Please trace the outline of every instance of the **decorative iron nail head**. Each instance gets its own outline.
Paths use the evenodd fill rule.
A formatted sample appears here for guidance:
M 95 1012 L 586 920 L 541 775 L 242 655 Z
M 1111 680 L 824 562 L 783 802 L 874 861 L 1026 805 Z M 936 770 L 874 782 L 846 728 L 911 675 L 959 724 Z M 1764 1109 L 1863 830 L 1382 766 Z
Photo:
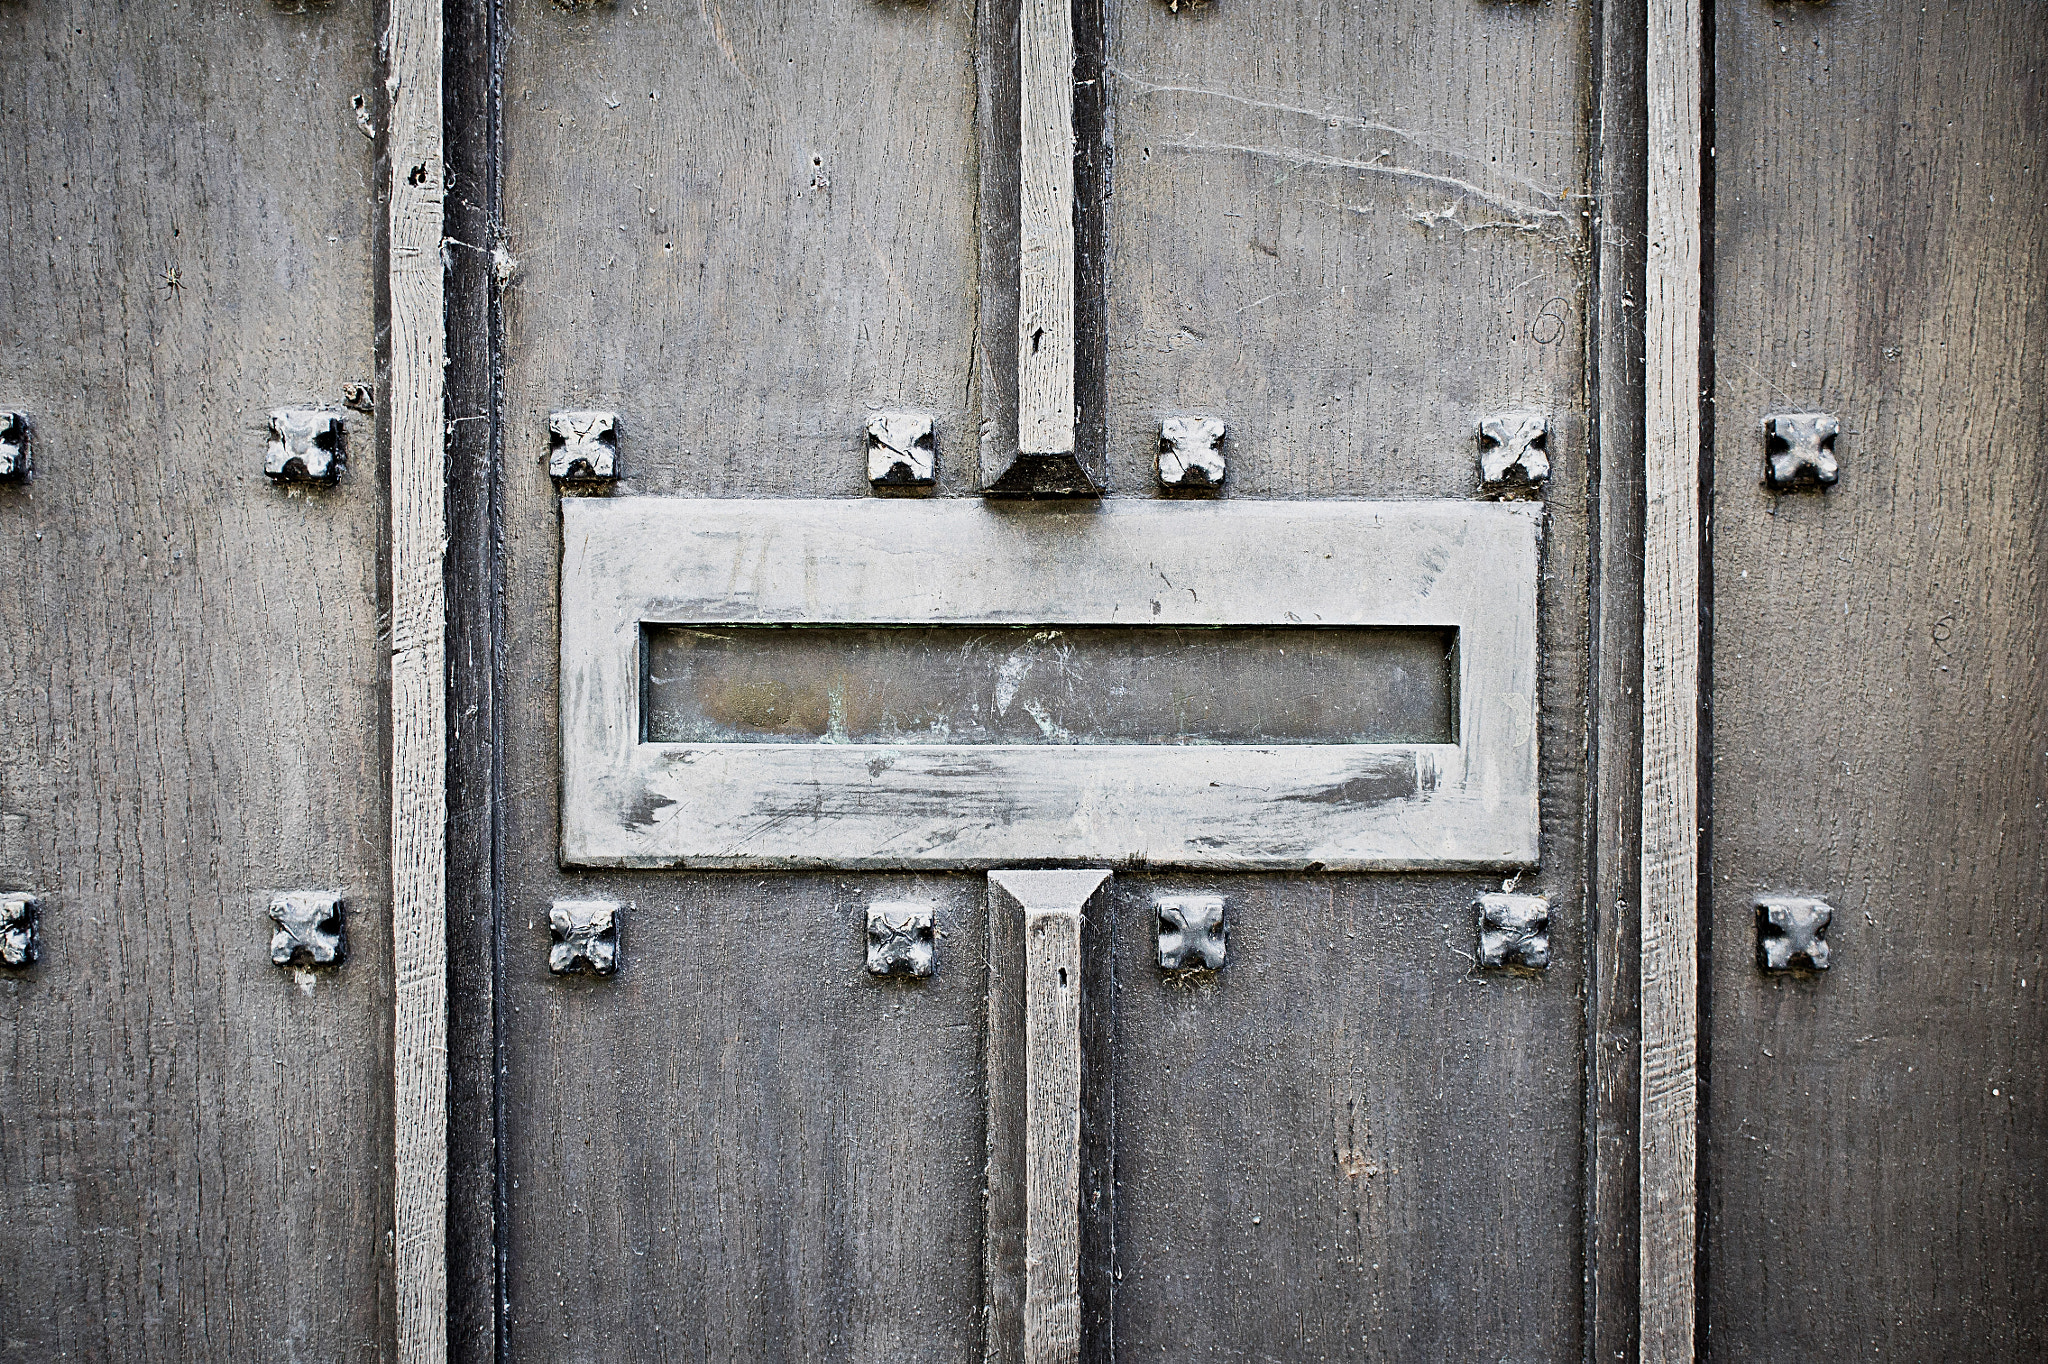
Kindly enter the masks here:
M 549 971 L 556 974 L 586 973 L 602 976 L 612 975 L 617 968 L 618 930 L 617 916 L 623 905 L 619 902 L 600 900 L 556 900 L 551 906 L 548 917 L 552 940 L 548 960 Z
M 338 894 L 320 891 L 288 891 L 273 897 L 268 912 L 276 927 L 270 943 L 271 960 L 279 966 L 339 964 L 346 956 L 342 919 L 343 901 Z
M 552 412 L 549 417 L 549 475 L 557 480 L 573 483 L 601 483 L 615 480 L 619 430 L 617 414 L 611 412 L 576 410 Z
M 867 417 L 867 478 L 876 489 L 927 488 L 935 485 L 935 445 L 932 414 L 903 412 L 874 412 Z
M 276 482 L 333 483 L 338 479 L 345 461 L 345 423 L 338 413 L 325 409 L 279 409 L 268 414 L 270 435 L 263 472 Z
M 0 966 L 22 968 L 32 964 L 38 957 L 38 941 L 39 898 L 33 894 L 18 892 L 0 893 Z
M 1487 490 L 1506 491 L 1531 488 L 1547 480 L 1551 469 L 1548 455 L 1549 413 L 1524 409 L 1485 416 L 1477 425 L 1482 484 Z
M 1825 937 L 1834 910 L 1824 901 L 1814 897 L 1759 897 L 1755 902 L 1758 935 L 1757 948 L 1759 966 L 1766 972 L 1825 971 L 1829 967 L 1831 952 Z
M 1170 417 L 1161 421 L 1156 472 L 1163 486 L 1176 489 L 1214 489 L 1222 484 L 1226 466 L 1222 446 L 1226 432 L 1222 421 L 1212 417 Z
M 1769 487 L 1780 490 L 1831 486 L 1840 475 L 1835 445 L 1840 430 L 1838 418 L 1828 413 L 1785 413 L 1766 416 L 1761 423 L 1765 447 L 1763 481 Z
M 933 906 L 927 903 L 900 902 L 896 903 L 872 903 L 866 907 L 867 939 L 867 970 L 874 975 L 906 975 L 916 977 L 930 977 L 935 969 L 935 931 Z
M 1547 969 L 1551 958 L 1548 937 L 1551 902 L 1543 896 L 1502 893 L 1483 894 L 1475 904 L 1479 922 L 1478 964 L 1485 968 L 1520 967 L 1536 970 Z
M 0 411 L 0 478 L 21 478 L 29 471 L 30 447 L 30 430 L 27 414 L 17 411 Z
M 1226 962 L 1226 901 L 1222 896 L 1178 896 L 1155 899 L 1158 926 L 1158 955 L 1160 967 L 1165 970 L 1219 970 Z

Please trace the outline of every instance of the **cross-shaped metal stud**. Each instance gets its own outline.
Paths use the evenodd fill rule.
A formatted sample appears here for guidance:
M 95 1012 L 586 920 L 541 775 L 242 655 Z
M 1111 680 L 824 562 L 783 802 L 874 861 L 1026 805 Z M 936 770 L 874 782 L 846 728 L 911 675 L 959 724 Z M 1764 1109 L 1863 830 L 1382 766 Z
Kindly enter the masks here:
M 613 412 L 574 410 L 553 412 L 549 418 L 549 472 L 551 477 L 566 482 L 608 482 L 617 478 L 618 418 Z
M 343 902 L 338 894 L 320 891 L 293 891 L 279 894 L 272 899 L 268 912 L 276 927 L 270 946 L 271 960 L 280 966 L 337 964 L 345 958 L 342 920 Z
M 1163 486 L 1178 489 L 1213 489 L 1221 484 L 1226 469 L 1222 449 L 1225 433 L 1224 423 L 1214 417 L 1169 417 L 1161 422 L 1157 463 L 1158 479 Z
M 1765 445 L 1764 483 L 1775 489 L 1829 486 L 1836 482 L 1840 471 L 1835 451 L 1840 428 L 1838 418 L 1828 413 L 1785 413 L 1766 416 L 1761 423 Z
M 32 894 L 15 892 L 0 894 L 0 964 L 10 968 L 20 968 L 32 964 L 38 956 L 36 940 L 39 898 Z
M 617 914 L 624 906 L 619 902 L 603 900 L 557 900 L 552 903 L 549 913 L 551 939 L 548 966 L 553 974 L 587 973 L 602 976 L 612 975 L 617 967 Z
M 932 416 L 927 413 L 877 412 L 869 415 L 867 422 L 867 477 L 876 489 L 929 488 L 935 484 L 935 448 Z
M 29 471 L 30 431 L 26 414 L 18 411 L 0 411 L 0 478 L 20 478 Z
M 874 975 L 904 975 L 924 978 L 932 975 L 935 967 L 935 932 L 933 907 L 925 902 L 871 903 L 866 910 L 867 938 L 867 970 Z
M 1535 410 L 1514 410 L 1484 417 L 1478 424 L 1482 483 L 1489 491 L 1532 487 L 1546 480 L 1551 469 L 1547 450 L 1549 413 Z
M 1547 969 L 1550 959 L 1548 932 L 1551 904 L 1545 896 L 1502 893 L 1483 894 L 1475 905 L 1479 919 L 1478 965 L 1490 968 L 1516 966 L 1537 970 Z
M 1158 922 L 1158 958 L 1163 970 L 1219 970 L 1226 962 L 1226 930 L 1225 899 L 1220 896 L 1178 896 L 1155 899 Z
M 335 482 L 340 474 L 344 460 L 345 423 L 338 413 L 324 409 L 282 409 L 269 412 L 270 435 L 263 472 L 276 482 Z
M 1834 911 L 1824 900 L 1811 897 L 1759 897 L 1755 902 L 1758 937 L 1757 950 L 1759 966 L 1768 973 L 1828 970 L 1831 953 L 1829 945 L 1824 939 Z

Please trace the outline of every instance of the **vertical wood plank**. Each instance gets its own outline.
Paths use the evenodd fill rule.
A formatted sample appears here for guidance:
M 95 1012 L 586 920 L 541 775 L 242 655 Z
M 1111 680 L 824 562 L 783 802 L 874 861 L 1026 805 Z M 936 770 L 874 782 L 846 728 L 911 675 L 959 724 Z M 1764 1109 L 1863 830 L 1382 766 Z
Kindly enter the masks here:
M 1030 1364 L 1069 1364 L 1079 1358 L 1079 1150 L 1081 973 L 1079 905 L 1068 907 L 1027 909 L 1025 918 L 1026 1218 L 1025 1360 Z
M 1587 366 L 1593 389 L 1594 515 L 1596 544 L 1591 592 L 1594 616 L 1591 799 L 1587 802 L 1590 892 L 1586 904 L 1587 972 L 1585 990 L 1585 1358 L 1609 1361 L 1634 1357 L 1638 1336 L 1639 955 L 1638 946 L 1642 830 L 1641 727 L 1643 605 L 1638 572 L 1643 530 L 1643 350 L 1634 309 L 1643 297 L 1646 122 L 1644 0 L 1608 0 L 1597 14 L 1596 262 Z
M 988 874 L 989 958 L 987 1227 L 985 1240 L 986 1358 L 992 1364 L 1075 1364 L 1081 1354 L 1081 1113 L 1083 985 L 1082 932 L 1095 904 L 1106 914 L 1107 870 L 1079 871 L 993 871 Z
M 1075 450 L 1075 344 L 1074 125 L 1073 114 L 1074 36 L 1071 0 L 1024 0 L 1020 36 L 1021 89 L 1020 96 L 1021 179 L 1019 249 L 1018 369 L 1019 384 L 1018 446 L 1024 454 L 1072 454 Z
M 386 36 L 389 364 L 391 631 L 391 792 L 394 968 L 395 1276 L 398 1306 L 398 1358 L 408 1364 L 446 1360 L 447 1061 L 445 592 L 442 564 L 446 547 L 444 404 L 442 11 L 436 0 L 390 0 Z
M 1701 131 L 1701 11 L 1697 0 L 1650 0 L 1646 30 L 1648 75 L 1647 260 L 1645 268 L 1645 397 L 1644 704 L 1643 732 L 1639 1282 L 1641 1359 L 1647 1364 L 1692 1359 L 1695 1311 L 1698 925 L 1697 896 L 1700 508 Z
M 503 1166 L 501 1069 L 504 1041 L 503 978 L 505 932 L 502 821 L 506 808 L 502 773 L 501 666 L 505 629 L 502 543 L 503 437 L 497 388 L 502 316 L 489 247 L 496 240 L 501 203 L 497 160 L 502 27 L 499 5 L 458 4 L 445 6 L 444 135 L 446 265 L 449 556 L 444 577 L 449 597 L 448 951 L 449 1086 L 447 1308 L 450 1364 L 485 1364 L 498 1359 L 504 1197 L 511 1187 Z

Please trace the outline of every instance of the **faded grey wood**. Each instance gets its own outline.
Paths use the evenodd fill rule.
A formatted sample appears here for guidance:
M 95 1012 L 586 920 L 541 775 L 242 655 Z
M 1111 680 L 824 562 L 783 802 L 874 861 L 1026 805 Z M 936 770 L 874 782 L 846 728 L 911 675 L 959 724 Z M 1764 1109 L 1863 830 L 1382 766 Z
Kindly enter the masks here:
M 299 16 L 272 7 L 114 6 L 29 0 L 0 8 L 0 143 L 13 185 L 0 238 L 0 395 L 35 418 L 34 477 L 0 488 L 0 635 L 0 886 L 33 888 L 44 901 L 42 962 L 0 981 L 0 1356 L 12 1360 L 388 1360 L 394 1353 L 390 900 L 379 563 L 385 521 L 378 417 L 347 410 L 347 469 L 334 489 L 278 488 L 261 475 L 267 409 L 343 403 L 345 385 L 376 381 L 378 149 L 356 124 L 354 99 L 382 126 L 376 6 L 350 4 Z M 341 892 L 349 960 L 304 982 L 268 959 L 270 894 L 308 887 Z
M 2048 1094 L 2039 1083 L 2048 1019 L 2041 966 L 2048 955 L 2048 691 L 2040 682 L 2048 596 L 2048 484 L 2035 435 L 2048 420 L 2048 204 L 2039 152 L 2048 67 L 2048 17 L 2037 4 L 1990 2 L 1932 7 L 1717 5 L 1714 16 L 1712 691 L 1704 1336 L 1709 1359 L 2038 1360 L 2048 1349 Z M 1765 978 L 1755 966 L 1754 896 L 1818 894 L 1835 906 L 1830 971 L 1820 979 Z M 1774 495 L 1762 486 L 1761 416 L 1784 410 L 1837 413 L 1841 480 L 1826 493 Z
M 990 1361 L 1056 1364 L 1081 1358 L 1083 1013 L 1089 967 L 1082 954 L 1084 920 L 1107 909 L 1108 871 L 1003 871 L 988 873 L 989 975 L 986 1084 L 988 1097 L 986 1280 L 988 1295 L 986 1354 Z
M 577 866 L 976 867 L 1006 860 L 1257 868 L 1431 869 L 1529 866 L 1536 858 L 1538 509 L 1526 503 L 1350 501 L 1182 505 L 1126 500 L 1091 510 L 1001 508 L 974 501 L 569 498 L 562 501 L 562 859 Z M 643 742 L 644 624 L 821 623 L 1095 624 L 1126 621 L 1149 625 L 1455 626 L 1459 671 L 1457 744 L 1148 745 L 881 743 L 700 744 Z
M 394 1277 L 398 1297 L 397 1352 L 402 1364 L 440 1364 L 448 1358 L 447 1300 L 448 1100 L 447 774 L 448 730 L 445 564 L 447 542 L 444 374 L 442 9 L 439 0 L 392 0 L 383 37 L 388 337 L 386 380 L 389 497 L 392 940 L 396 972 L 393 1021 L 394 1145 Z
M 583 406 L 620 412 L 622 491 L 773 497 L 867 496 L 863 435 L 869 409 L 937 413 L 939 497 L 974 491 L 975 85 L 970 7 L 845 1 L 659 8 L 526 2 L 506 6 L 503 161 L 506 250 L 520 262 L 504 295 L 504 869 L 505 1347 L 509 1358 L 853 1358 L 960 1363 L 981 1355 L 985 880 L 925 875 L 591 874 L 558 867 L 557 577 L 561 519 L 544 468 L 548 411 Z M 547 974 L 545 912 L 552 898 L 622 899 L 619 973 L 604 980 Z M 864 967 L 866 903 L 932 900 L 940 933 L 932 979 L 872 978 Z
M 1162 415 L 1217 415 L 1229 428 L 1224 498 L 1469 498 L 1479 490 L 1475 424 L 1486 412 L 1526 406 L 1554 412 L 1541 589 L 1541 870 L 1516 886 L 1553 896 L 1553 964 L 1546 979 L 1500 979 L 1473 971 L 1473 899 L 1502 880 L 1457 875 L 1117 873 L 1114 945 L 1114 1333 L 1121 1352 L 1188 1361 L 1327 1358 L 1572 1359 L 1584 1352 L 1584 982 L 1594 963 L 1586 906 L 1588 646 L 1591 493 L 1586 375 L 1594 37 L 1590 9 L 1446 3 L 1402 7 L 1130 4 L 1109 6 L 1108 461 L 1112 492 L 1158 497 L 1152 465 Z M 1158 971 L 1153 895 L 1224 893 L 1232 921 L 1229 964 L 1210 981 L 1171 982 Z
M 1078 1359 L 1080 1344 L 1080 1121 L 1082 974 L 1080 953 L 1082 907 L 1103 883 L 1107 874 L 1044 872 L 992 877 L 1025 907 L 1025 1072 L 1026 1234 L 1025 1357 L 1029 1364 L 1059 1364 Z
M 1020 140 L 1018 362 L 1018 449 L 1027 455 L 1070 454 L 1076 450 L 1075 371 L 1076 277 L 1074 199 L 1074 36 L 1072 0 L 1021 0 L 1018 47 L 1020 56 Z
M 452 1364 L 497 1364 L 500 1187 L 497 1064 L 503 1024 L 497 991 L 503 933 L 497 833 L 504 800 L 497 756 L 502 678 L 497 643 L 503 636 L 497 525 L 498 437 L 494 383 L 498 361 L 496 287 L 488 245 L 496 235 L 498 11 L 496 6 L 445 6 L 444 122 L 446 232 L 451 240 L 446 277 L 448 338 L 449 688 L 449 1099 L 448 1324 Z
M 1641 1354 L 1646 1363 L 1691 1360 L 1694 1351 L 1696 1226 L 1700 663 L 1700 509 L 1702 238 L 1701 10 L 1696 0 L 1649 0 L 1645 35 L 1648 79 L 1647 236 L 1644 313 L 1645 385 L 1641 863 L 1639 1301 Z
M 1421 1352 L 1452 1358 L 1570 1357 L 1581 1350 L 1582 999 L 1590 485 L 1584 372 L 1591 21 L 1588 10 L 1441 3 L 1406 18 L 1392 42 L 1382 12 L 1131 5 L 1111 10 L 1112 59 L 1155 85 L 1199 85 L 1207 94 L 1106 84 L 1115 139 L 1110 259 L 1081 260 L 1078 312 L 1107 279 L 1115 487 L 1150 497 L 1159 417 L 1230 398 L 1232 497 L 1467 498 L 1478 486 L 1472 428 L 1483 411 L 1526 404 L 1557 412 L 1540 585 L 1543 870 L 1521 881 L 1560 904 L 1548 980 L 1494 980 L 1471 971 L 1469 904 L 1501 880 L 1467 875 L 1134 876 L 1120 913 L 1090 917 L 1126 960 L 1082 1026 L 1108 1073 L 1083 1081 L 1083 1355 L 1103 1359 L 1111 1340 L 1185 1359 Z M 506 81 L 508 247 L 522 262 L 507 301 L 507 897 L 514 919 L 507 997 L 509 1351 L 516 1358 L 641 1349 L 749 1357 L 834 1353 L 849 1336 L 890 1357 L 948 1357 L 982 1290 L 955 1262 L 984 1217 L 962 1221 L 950 1181 L 878 1170 L 879 1150 L 953 1150 L 962 1111 L 981 1117 L 980 1077 L 948 1050 L 915 1055 L 938 1085 L 871 1095 L 842 1058 L 870 1035 L 809 982 L 825 956 L 789 942 L 827 915 L 853 953 L 860 905 L 928 886 L 972 916 L 949 876 L 561 872 L 556 866 L 555 511 L 538 472 L 540 419 L 557 405 L 619 407 L 630 491 L 729 497 L 859 495 L 866 377 L 922 382 L 975 315 L 945 269 L 956 226 L 985 279 L 1002 268 L 1003 199 L 984 194 L 973 233 L 974 166 L 1014 200 L 1019 175 L 1001 138 L 949 161 L 952 131 L 1001 122 L 1002 62 L 983 60 L 984 108 L 953 104 L 966 6 L 844 6 L 652 15 L 619 5 L 566 14 L 514 4 Z M 1250 914 L 1207 1013 L 1159 982 L 1144 894 L 1222 890 Z M 545 994 L 532 907 L 564 893 L 628 898 L 620 976 Z M 999 475 L 1001 387 L 1015 384 L 1015 278 L 981 294 L 976 394 L 940 424 L 940 498 L 964 491 L 964 432 L 979 415 Z M 825 271 L 847 315 L 897 296 L 875 261 L 892 270 L 933 340 L 877 360 L 811 312 Z M 882 175 L 937 190 L 913 231 L 868 242 L 818 206 Z M 992 1181 L 986 1215 L 991 1341 L 1021 1267 L 1022 1213 Z M 846 81 L 863 80 L 862 147 L 832 165 L 829 192 L 778 174 L 839 120 Z M 647 204 L 698 207 L 677 268 L 636 241 Z M 1207 142 L 1365 162 L 1392 146 L 1391 174 L 1254 152 L 1165 151 L 1153 127 Z M 913 1035 L 936 1046 L 961 1025 L 954 995 L 919 997 Z M 894 1324 L 878 1286 L 904 1277 L 922 1285 L 925 1333 Z M 1453 218 L 1519 203 L 1471 232 L 1441 218 L 1445 178 L 1475 185 Z M 850 1249 L 860 1210 L 887 1196 L 909 1214 Z M 709 1229 L 684 1255 L 659 1253 L 680 1212 Z M 630 1103 L 585 1091 L 623 1066 Z M 1250 307 L 1280 288 L 1309 289 L 1277 313 Z M 1015 37 L 997 5 L 984 56 Z M 627 1152 L 629 1176 L 603 1174 L 604 1151 Z M 927 407 L 884 391 L 874 406 Z
M 1596 177 L 1594 327 L 1588 329 L 1588 381 L 1595 385 L 1591 451 L 1596 544 L 1593 556 L 1593 694 L 1609 700 L 1590 711 L 1592 799 L 1587 802 L 1589 870 L 1586 904 L 1584 1191 L 1585 1355 L 1596 1360 L 1629 1359 L 1638 1350 L 1637 1147 L 1639 1077 L 1638 938 L 1641 875 L 1641 725 L 1643 602 L 1638 562 L 1644 515 L 1644 351 L 1635 319 L 1644 295 L 1645 238 L 1639 230 L 1646 197 L 1647 50 L 1643 40 L 1646 0 L 1616 0 L 1600 7 L 1596 83 L 1599 135 Z

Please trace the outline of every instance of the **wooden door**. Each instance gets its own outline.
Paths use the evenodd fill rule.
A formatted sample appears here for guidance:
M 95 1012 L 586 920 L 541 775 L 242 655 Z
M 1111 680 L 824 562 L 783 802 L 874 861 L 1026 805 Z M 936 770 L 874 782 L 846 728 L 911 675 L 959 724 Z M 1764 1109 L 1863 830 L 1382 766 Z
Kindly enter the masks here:
M 1602 522 L 1598 367 L 1601 241 L 1593 205 L 1599 29 L 1587 9 L 1443 3 L 1415 9 L 1119 3 L 1074 7 L 1074 447 L 1033 445 L 1028 352 L 1061 336 L 1018 319 L 1031 302 L 1030 79 L 1053 6 L 959 3 L 574 8 L 523 0 L 487 30 L 465 90 L 498 97 L 496 131 L 452 153 L 454 189 L 495 163 L 502 197 L 459 228 L 456 409 L 498 412 L 502 458 L 459 428 L 458 545 L 501 537 L 466 590 L 475 656 L 501 660 L 475 698 L 458 786 L 496 793 L 498 826 L 455 879 L 497 883 L 499 937 L 458 931 L 456 1015 L 498 1029 L 455 1082 L 498 1097 L 495 1120 L 457 1113 L 457 1213 L 488 1229 L 483 1163 L 501 1161 L 495 1243 L 474 1230 L 453 1247 L 458 1339 L 484 1351 L 496 1294 L 512 1358 L 1021 1359 L 1030 1329 L 1020 893 L 990 883 L 1005 868 L 1095 867 L 1112 875 L 1082 906 L 1076 1328 L 1087 1358 L 1568 1358 L 1630 1332 L 1626 1196 L 1587 1133 L 1629 1131 L 1625 1014 L 1599 976 L 1630 845 L 1592 818 L 1595 773 L 1629 763 L 1587 720 L 1624 679 L 1633 618 L 1595 607 L 1603 545 L 1629 534 L 1629 473 Z M 825 675 L 885 689 L 947 650 L 1010 649 L 967 631 L 1134 623 L 1218 627 L 1200 715 L 1139 753 L 1129 732 L 1064 735 L 1170 769 L 1084 814 L 1061 754 L 990 722 L 997 748 L 963 747 L 966 691 L 940 700 L 950 738 L 870 731 Z M 1316 623 L 1440 624 L 1331 646 L 1317 667 L 1407 671 L 1442 709 L 1399 736 L 1391 698 L 1357 734 L 1516 754 L 1460 824 L 1408 768 L 1308 787 L 1275 775 L 1325 749 L 1245 747 L 1355 736 L 1321 714 L 1274 715 L 1258 678 Z M 878 904 L 930 909 L 937 968 L 924 979 L 870 974 L 867 917 Z M 1162 968 L 1162 905 L 1220 898 L 1228 926 L 1220 970 Z M 1548 949 L 1481 966 L 1480 899 L 1504 891 L 1548 906 Z M 869 483 L 884 413 L 930 420 L 937 474 L 929 489 Z M 1163 423 L 1221 422 L 1221 488 L 1162 487 Z M 1482 485 L 1483 422 L 1508 446 L 1528 422 L 1549 477 Z M 714 680 L 699 660 L 763 621 L 800 629 Z M 1073 697 L 1123 646 L 1073 637 Z M 1633 393 L 1619 349 L 1608 390 L 1625 432 Z M 849 741 L 761 756 L 754 739 Z M 898 654 L 874 635 L 932 626 Z M 484 338 L 503 368 L 462 368 Z

